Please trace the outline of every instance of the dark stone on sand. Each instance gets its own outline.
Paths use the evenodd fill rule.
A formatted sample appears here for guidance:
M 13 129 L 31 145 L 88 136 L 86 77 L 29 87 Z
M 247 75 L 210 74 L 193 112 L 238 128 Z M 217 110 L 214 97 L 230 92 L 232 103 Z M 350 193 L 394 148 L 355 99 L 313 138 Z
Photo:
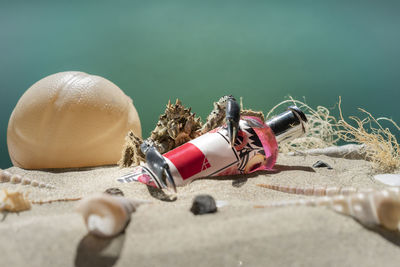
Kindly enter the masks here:
M 109 188 L 103 192 L 111 195 L 114 196 L 124 196 L 124 193 L 118 188 Z
M 327 167 L 329 169 L 333 169 L 330 165 L 320 160 L 319 160 L 313 164 L 312 167 L 315 168 L 320 168 Z
M 194 215 L 200 215 L 209 213 L 213 213 L 217 211 L 216 203 L 213 197 L 209 195 L 197 195 L 193 201 L 193 202 L 192 206 L 190 210 Z

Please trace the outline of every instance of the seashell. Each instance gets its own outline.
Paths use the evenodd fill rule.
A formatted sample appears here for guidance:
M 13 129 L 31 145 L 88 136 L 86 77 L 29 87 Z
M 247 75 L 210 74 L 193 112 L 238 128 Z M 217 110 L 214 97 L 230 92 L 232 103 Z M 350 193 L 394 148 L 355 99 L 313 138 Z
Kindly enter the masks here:
M 374 179 L 384 184 L 392 186 L 400 186 L 400 174 L 379 174 L 374 176 Z
M 316 156 L 323 155 L 331 157 L 339 158 L 354 159 L 367 159 L 366 150 L 366 145 L 364 144 L 359 145 L 353 144 L 348 144 L 341 146 L 331 146 L 331 147 L 311 149 L 303 151 L 299 151 L 291 152 L 287 153 L 287 155 L 292 156 L 303 156 L 307 155 Z
M 31 184 L 31 180 L 28 178 L 22 178 L 21 184 L 23 185 L 27 185 Z
M 141 127 L 139 117 L 131 99 L 115 84 L 102 77 L 81 72 L 70 71 L 57 73 L 46 77 L 33 84 L 21 97 L 15 107 L 9 120 L 7 135 L 7 144 L 11 160 L 14 165 L 26 169 L 61 168 L 84 167 L 115 164 L 120 157 L 125 135 L 131 129 L 137 136 L 141 137 Z
M 11 178 L 11 176 L 12 176 L 10 172 L 3 170 L 1 170 L 0 173 L 0 182 L 5 183 L 5 182 L 9 182 Z
M 10 182 L 14 184 L 16 184 L 21 183 L 22 177 L 20 175 L 16 174 L 15 174 L 11 176 L 11 178 Z
M 84 219 L 87 228 L 89 232 L 95 235 L 103 237 L 109 237 L 117 235 L 124 230 L 130 220 L 131 213 L 135 212 L 139 204 L 148 203 L 147 201 L 133 200 L 123 197 L 115 196 L 111 196 L 107 194 L 101 194 L 85 198 L 80 201 L 77 206 L 77 211 L 81 213 Z
M 0 211 L 17 212 L 18 212 L 31 209 L 31 204 L 27 197 L 27 193 L 24 194 L 20 192 L 8 192 L 7 190 L 3 189 L 0 193 Z
M 304 195 L 313 196 L 325 196 L 344 195 L 348 195 L 359 192 L 368 192 L 373 190 L 371 189 L 358 188 L 350 187 L 334 187 L 330 186 L 320 187 L 302 187 L 284 186 L 280 185 L 262 184 L 257 184 L 257 186 L 273 190 L 287 193 Z
M 46 188 L 50 189 L 54 189 L 55 187 L 49 184 L 46 184 L 42 182 L 38 182 L 37 180 L 30 180 L 32 179 L 26 177 L 22 177 L 21 175 L 16 174 L 12 174 L 9 172 L 4 170 L 0 170 L 0 182 L 4 183 L 6 182 L 10 182 L 14 184 L 18 184 L 20 183 L 23 185 L 30 185 L 34 187 Z
M 355 193 L 347 196 L 339 195 L 340 196 L 323 197 L 311 199 L 304 199 L 277 203 L 260 207 L 298 206 L 325 206 L 339 213 L 350 216 L 367 226 L 381 225 L 382 226 L 389 230 L 400 230 L 400 190 L 397 188 L 391 188 L 383 190 L 363 192 Z
M 77 201 L 83 199 L 80 197 L 74 197 L 72 198 L 60 198 L 56 199 L 38 200 L 32 200 L 31 203 L 34 204 L 41 205 L 45 204 L 49 204 L 57 202 L 64 202 Z

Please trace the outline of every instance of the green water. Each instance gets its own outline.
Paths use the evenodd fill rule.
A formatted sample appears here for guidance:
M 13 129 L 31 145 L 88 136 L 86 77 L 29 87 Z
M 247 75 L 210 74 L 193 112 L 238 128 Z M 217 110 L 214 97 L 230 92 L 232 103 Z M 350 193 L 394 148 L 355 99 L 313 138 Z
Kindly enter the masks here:
M 299 98 L 305 96 L 310 105 L 334 106 L 340 95 L 343 99 L 343 109 L 346 115 L 356 114 L 356 107 L 363 107 L 377 116 L 388 116 L 400 123 L 398 108 L 400 96 L 400 1 L 216 1 L 84 1 L 0 1 L 0 168 L 10 167 L 6 141 L 6 132 L 8 119 L 16 103 L 25 90 L 38 80 L 52 73 L 69 70 L 78 70 L 102 76 L 112 81 L 132 97 L 141 117 L 144 136 L 148 135 L 167 101 L 178 97 L 204 118 L 212 108 L 212 103 L 225 93 L 243 97 L 245 106 L 266 111 L 289 95 Z

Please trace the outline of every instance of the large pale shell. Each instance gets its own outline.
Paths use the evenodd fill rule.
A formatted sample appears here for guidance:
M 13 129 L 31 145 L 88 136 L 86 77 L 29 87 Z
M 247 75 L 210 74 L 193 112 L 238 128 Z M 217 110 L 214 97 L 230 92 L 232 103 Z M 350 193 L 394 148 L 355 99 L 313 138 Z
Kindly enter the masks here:
M 141 136 L 141 129 L 139 117 L 131 99 L 127 96 L 113 83 L 99 76 L 90 75 L 82 72 L 61 72 L 46 77 L 36 83 L 25 92 L 18 102 L 11 115 L 8 126 L 7 141 L 10 157 L 14 165 L 20 167 L 28 169 L 77 167 L 95 166 L 111 164 L 116 164 L 120 156 L 126 133 L 131 129 L 136 135 Z
M 86 225 L 89 232 L 98 236 L 107 237 L 116 235 L 123 231 L 130 219 L 131 215 L 140 204 L 144 203 L 144 201 L 131 200 L 123 197 L 111 196 L 104 194 L 99 194 L 84 199 L 79 202 L 77 206 L 77 211 L 81 213 L 84 219 Z
M 369 191 L 354 193 L 346 196 L 341 195 L 328 197 L 329 196 L 311 199 L 304 199 L 278 203 L 267 205 L 271 207 L 276 206 L 306 205 L 308 206 L 326 206 L 340 213 L 351 216 L 367 226 L 380 225 L 390 230 L 400 230 L 400 190 L 397 188 L 389 188 L 389 189 L 373 191 Z

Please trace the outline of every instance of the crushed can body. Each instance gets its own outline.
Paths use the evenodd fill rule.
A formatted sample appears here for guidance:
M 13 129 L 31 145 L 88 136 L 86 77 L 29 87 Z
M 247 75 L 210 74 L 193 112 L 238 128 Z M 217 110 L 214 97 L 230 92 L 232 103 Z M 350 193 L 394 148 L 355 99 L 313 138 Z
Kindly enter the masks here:
M 174 181 L 177 186 L 182 186 L 198 178 L 216 176 L 224 176 L 250 173 L 260 170 L 268 170 L 272 169 L 276 161 L 278 152 L 278 145 L 274 134 L 270 127 L 256 117 L 249 117 L 245 116 L 240 120 L 238 134 L 234 146 L 231 146 L 228 136 L 226 125 L 219 127 L 168 152 L 163 155 L 169 166 Z M 130 174 L 118 179 L 121 182 L 125 182 L 138 181 L 156 187 L 161 187 L 157 180 L 158 179 L 145 164 L 135 167 Z

